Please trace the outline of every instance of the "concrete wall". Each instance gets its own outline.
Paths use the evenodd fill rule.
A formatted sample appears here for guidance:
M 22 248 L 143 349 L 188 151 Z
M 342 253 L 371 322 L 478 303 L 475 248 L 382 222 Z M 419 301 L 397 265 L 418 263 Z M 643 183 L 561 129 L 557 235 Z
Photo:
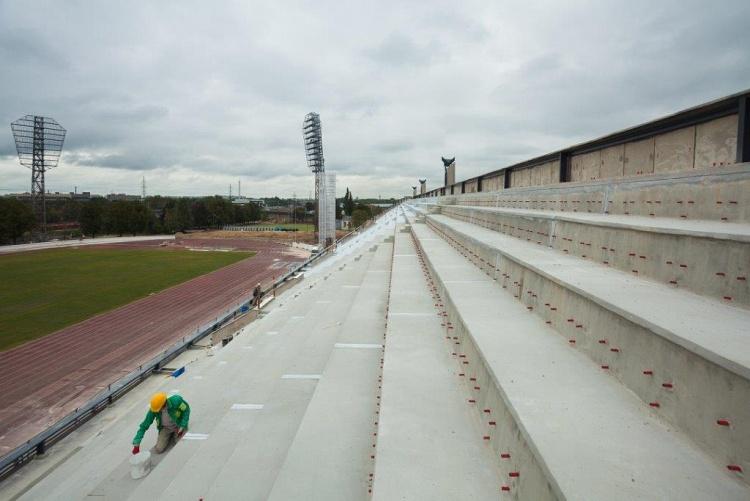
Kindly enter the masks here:
M 486 192 L 499 191 L 503 190 L 505 185 L 505 173 L 504 171 L 493 176 L 489 176 L 482 179 L 482 192 Z
M 571 157 L 571 182 L 584 182 L 655 173 L 677 172 L 726 166 L 735 163 L 738 116 L 735 114 L 692 126 L 679 129 L 641 140 L 627 143 Z

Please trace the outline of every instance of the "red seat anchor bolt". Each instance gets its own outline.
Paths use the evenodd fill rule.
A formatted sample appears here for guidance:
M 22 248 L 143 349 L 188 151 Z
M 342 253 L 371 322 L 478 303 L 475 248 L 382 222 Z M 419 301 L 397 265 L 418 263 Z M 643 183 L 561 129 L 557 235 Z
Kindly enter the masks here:
M 655 408 L 659 408 L 660 406 L 659 402 L 650 402 L 649 405 L 650 406 Z
M 642 373 L 649 376 L 653 375 L 653 370 L 643 370 Z
M 730 421 L 726 419 L 719 419 L 716 421 L 717 425 L 724 426 L 730 426 Z
M 510 453 L 501 453 L 500 456 L 503 459 L 510 459 L 511 456 Z
M 509 477 L 516 478 L 520 477 L 520 472 L 514 471 L 509 473 Z
M 727 465 L 727 469 L 734 472 L 743 472 L 743 470 L 741 466 L 739 465 L 729 464 L 731 465 Z
M 666 383 L 662 383 L 662 387 L 669 389 L 672 389 L 673 387 L 673 383 L 665 382 Z
M 501 491 L 509 492 L 510 491 L 510 487 L 507 485 L 502 485 L 501 487 Z

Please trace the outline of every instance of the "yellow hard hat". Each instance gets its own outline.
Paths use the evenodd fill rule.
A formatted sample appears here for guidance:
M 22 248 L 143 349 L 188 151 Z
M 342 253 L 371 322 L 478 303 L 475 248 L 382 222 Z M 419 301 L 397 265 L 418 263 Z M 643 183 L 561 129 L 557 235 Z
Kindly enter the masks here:
M 160 411 L 166 402 L 168 396 L 163 392 L 158 392 L 160 393 L 155 393 L 152 397 L 150 401 L 150 408 L 152 412 L 156 412 Z

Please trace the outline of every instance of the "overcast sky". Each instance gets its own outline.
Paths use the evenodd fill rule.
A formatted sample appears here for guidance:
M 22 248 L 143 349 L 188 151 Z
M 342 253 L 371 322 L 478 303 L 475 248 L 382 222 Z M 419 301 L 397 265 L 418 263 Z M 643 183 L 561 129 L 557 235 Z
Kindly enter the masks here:
M 348 185 L 357 196 L 398 196 L 410 193 L 417 177 L 427 177 L 429 189 L 442 182 L 441 155 L 456 156 L 459 180 L 632 125 L 750 87 L 750 1 L 488 1 L 360 2 L 336 1 L 140 2 L 0 0 L 0 125 L 0 184 L 1 190 L 28 191 L 31 172 L 18 164 L 9 123 L 26 114 L 50 115 L 69 130 L 60 166 L 46 175 L 49 191 L 138 192 L 144 175 L 149 194 L 187 195 L 224 194 L 241 179 L 244 194 L 251 196 L 307 196 L 313 188 L 313 177 L 307 170 L 301 136 L 301 121 L 309 110 L 321 113 L 326 169 L 337 172 L 339 193 Z

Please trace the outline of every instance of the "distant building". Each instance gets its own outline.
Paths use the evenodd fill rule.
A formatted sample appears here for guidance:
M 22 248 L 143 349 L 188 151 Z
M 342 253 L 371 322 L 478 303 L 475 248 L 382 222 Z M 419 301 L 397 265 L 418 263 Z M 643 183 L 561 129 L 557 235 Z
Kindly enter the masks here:
M 265 201 L 261 199 L 255 199 L 244 197 L 233 197 L 231 200 L 232 204 L 239 205 L 243 205 L 254 204 L 262 208 L 266 207 Z
M 141 195 L 130 195 L 123 193 L 117 194 L 114 193 L 106 195 L 107 200 L 112 201 L 138 201 L 142 200 Z
M 89 201 L 92 197 L 91 192 L 73 193 L 75 192 L 62 193 L 58 192 L 50 193 L 49 192 L 45 194 L 45 199 L 49 202 L 72 200 L 81 201 Z M 22 201 L 31 201 L 31 194 L 27 192 L 23 193 L 12 194 L 8 195 Z M 92 196 L 96 198 L 96 195 Z

